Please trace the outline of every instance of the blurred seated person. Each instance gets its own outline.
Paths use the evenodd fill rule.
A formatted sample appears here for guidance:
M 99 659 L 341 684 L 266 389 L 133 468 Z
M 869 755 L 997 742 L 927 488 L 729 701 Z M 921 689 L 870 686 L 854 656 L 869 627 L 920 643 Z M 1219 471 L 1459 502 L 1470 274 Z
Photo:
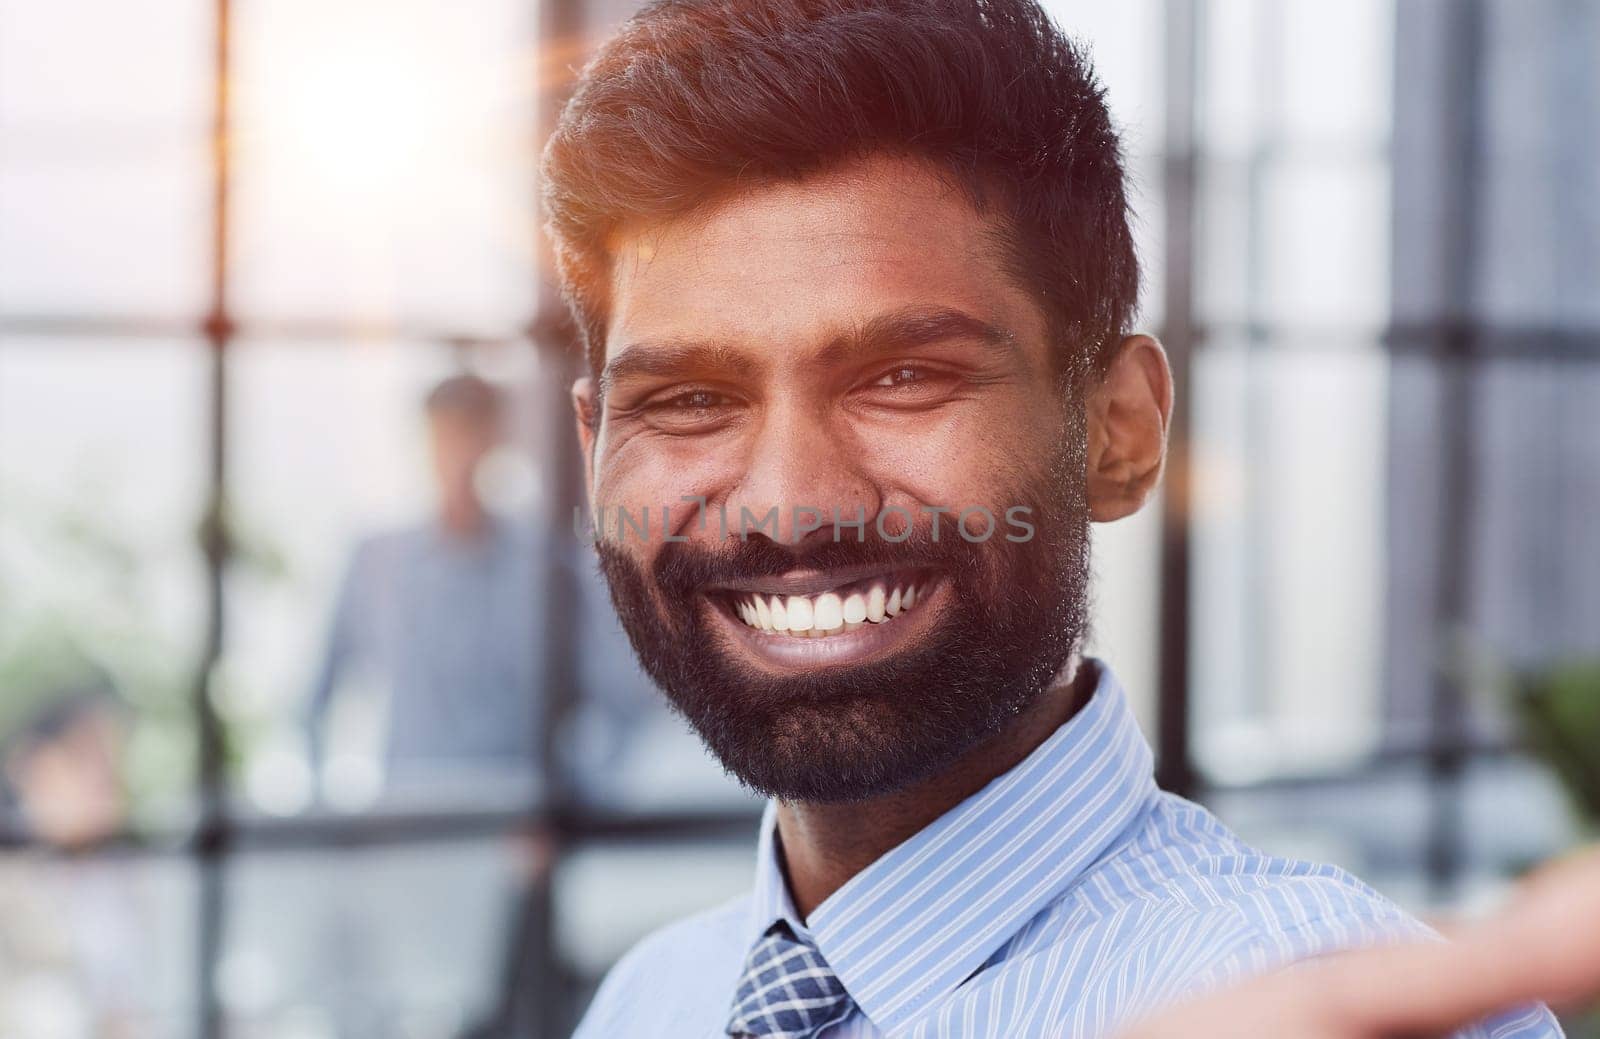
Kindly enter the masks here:
M 537 519 L 496 515 L 479 494 L 476 477 L 483 460 L 505 444 L 503 391 L 477 375 L 457 374 L 436 385 L 423 401 L 438 499 L 434 514 L 415 526 L 373 534 L 357 544 L 346 566 L 323 657 L 309 698 L 309 726 L 314 767 L 327 783 L 329 713 L 341 690 L 352 686 L 378 692 L 386 708 L 382 793 L 390 799 L 480 803 L 484 792 L 502 792 L 518 800 L 538 795 L 543 767 L 548 604 L 552 579 L 562 578 L 578 597 L 574 615 L 610 612 L 597 598 L 598 578 L 577 562 L 577 550 Z M 600 765 L 619 746 L 618 735 L 638 702 L 649 702 L 648 686 L 622 647 L 622 635 L 613 622 L 595 629 L 575 618 L 571 637 L 615 641 L 615 647 L 580 645 L 574 651 L 582 714 L 568 717 L 585 738 L 563 772 L 581 794 L 592 792 L 606 771 Z
M 52 696 L 6 740 L 3 757 L 5 782 L 17 815 L 31 838 L 62 850 L 78 850 L 114 836 L 121 830 L 128 814 L 122 778 L 122 756 L 126 733 L 122 706 L 109 691 L 97 685 L 64 690 Z
M 35 980 L 8 990 L 0 1034 L 34 1035 L 32 1030 L 8 1031 L 26 1020 L 62 1019 L 60 1005 L 51 1007 L 48 993 L 61 991 L 37 982 L 45 978 L 67 987 L 76 1002 L 69 1013 L 83 1033 L 112 1038 L 135 1034 L 134 1023 L 152 985 L 147 941 L 152 923 L 143 876 L 119 859 L 82 854 L 124 831 L 130 809 L 122 771 L 130 718 L 109 679 L 97 672 L 43 691 L 0 745 L 0 775 L 4 776 L 6 800 L 27 841 L 67 856 L 10 860 L 0 878 L 0 977 Z

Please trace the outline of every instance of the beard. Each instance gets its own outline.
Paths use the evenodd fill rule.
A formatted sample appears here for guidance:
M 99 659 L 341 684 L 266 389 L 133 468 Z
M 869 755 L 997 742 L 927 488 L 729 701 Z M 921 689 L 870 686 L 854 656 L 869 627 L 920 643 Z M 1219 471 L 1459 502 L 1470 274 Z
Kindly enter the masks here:
M 757 794 L 786 801 L 841 803 L 886 794 L 943 771 L 981 742 L 998 734 L 1044 692 L 1077 651 L 1086 625 L 1088 520 L 1081 470 L 1058 461 L 1037 486 L 1006 501 L 1030 507 L 1033 538 L 1012 543 L 999 531 L 983 542 L 967 542 L 946 519 L 935 538 L 931 525 L 914 527 L 904 542 L 876 539 L 870 523 L 865 541 L 826 540 L 786 547 L 758 533 L 714 547 L 692 541 L 663 543 L 648 570 L 613 542 L 596 545 L 614 605 L 643 667 L 731 775 Z M 756 669 L 735 657 L 709 612 L 720 608 L 703 593 L 709 588 L 780 575 L 793 569 L 828 571 L 856 566 L 935 569 L 953 591 L 918 644 L 883 658 L 783 676 Z

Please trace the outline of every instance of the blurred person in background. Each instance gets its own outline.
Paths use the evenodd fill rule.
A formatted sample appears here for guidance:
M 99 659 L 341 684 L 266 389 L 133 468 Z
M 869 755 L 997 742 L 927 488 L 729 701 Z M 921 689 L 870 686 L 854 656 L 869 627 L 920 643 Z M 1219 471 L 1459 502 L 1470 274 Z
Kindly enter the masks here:
M 8 979 L 0 1003 L 0 1032 L 7 1034 L 130 1036 L 136 1034 L 135 1019 L 150 982 L 139 948 L 151 922 L 137 879 L 115 861 L 79 854 L 123 833 L 129 812 L 122 767 L 129 726 L 126 709 L 107 680 L 95 675 L 36 697 L 39 703 L 5 741 L 0 757 L 9 802 L 26 834 L 61 857 L 47 864 L 24 860 L 8 863 L 0 882 L 0 975 Z
M 560 272 L 584 337 L 590 372 L 572 392 L 603 571 L 640 660 L 733 776 L 770 799 L 759 833 L 753 892 L 649 935 L 610 971 L 578 1031 L 583 1038 L 624 1035 L 825 1037 L 1109 1035 L 1155 1007 L 1322 956 L 1430 934 L 1388 899 L 1338 868 L 1275 857 L 1247 845 L 1202 808 L 1156 788 L 1151 755 L 1112 668 L 1080 653 L 1088 622 L 1089 526 L 1136 513 L 1159 484 L 1174 393 L 1162 346 L 1131 330 L 1139 286 L 1118 137 L 1087 59 L 1032 0 L 656 0 L 636 14 L 587 66 L 545 152 L 545 196 Z M 1530 1039 L 1561 1034 L 1542 1006 L 1502 1011 L 1464 1035 Z
M 505 444 L 507 402 L 501 389 L 475 374 L 460 373 L 436 384 L 423 400 L 437 501 L 433 515 L 416 526 L 371 535 L 356 546 L 345 569 L 321 664 L 309 700 L 309 731 L 316 771 L 326 771 L 328 719 L 337 694 L 344 685 L 378 690 L 386 709 L 383 770 L 385 794 L 409 799 L 474 796 L 488 783 L 516 790 L 542 774 L 547 601 L 550 582 L 559 574 L 580 598 L 577 612 L 596 599 L 597 578 L 576 564 L 573 548 L 534 518 L 499 515 L 484 501 L 478 486 L 482 463 Z M 580 703 L 591 742 L 576 760 L 559 763 L 582 774 L 573 777 L 580 788 L 603 786 L 606 754 L 616 752 L 633 707 L 650 699 L 638 673 L 599 672 L 583 658 L 616 661 L 621 635 L 612 628 L 612 653 L 597 645 L 606 635 L 576 624 L 574 634 L 592 640 L 578 651 Z
M 127 808 L 122 776 L 122 758 L 127 728 L 120 702 L 110 692 L 97 686 L 50 697 L 8 740 L 4 756 L 4 774 L 21 821 L 31 834 L 50 846 L 66 850 L 82 849 L 118 834 L 126 820 Z
M 589 802 L 605 799 L 636 725 L 658 706 L 652 689 L 634 664 L 592 564 L 584 567 L 577 545 L 536 516 L 496 513 L 480 492 L 482 464 L 507 443 L 508 402 L 504 390 L 476 374 L 458 373 L 436 384 L 422 401 L 437 499 L 431 516 L 414 526 L 373 534 L 357 544 L 346 567 L 310 700 L 308 725 L 315 771 L 332 801 L 340 749 L 329 740 L 334 705 L 345 692 L 372 694 L 385 709 L 381 795 L 386 807 L 525 807 L 552 793 L 540 783 L 553 770 L 564 795 Z M 551 836 L 532 822 L 511 834 L 507 849 L 516 873 L 512 894 L 460 885 L 418 902 L 398 887 L 375 899 L 372 879 L 352 873 L 357 890 L 333 901 L 322 923 L 329 960 L 319 972 L 353 990 L 381 985 L 385 946 L 397 933 L 457 935 L 459 919 L 500 918 L 508 924 L 494 955 L 513 966 L 527 951 L 552 853 Z M 559 692 L 559 740 L 547 733 L 551 590 L 554 581 L 568 593 L 573 688 Z M 507 992 L 486 1021 L 474 1023 L 463 1034 L 504 1035 L 526 1010 L 521 993 Z
M 482 500 L 476 481 L 481 462 L 504 442 L 503 392 L 475 374 L 458 374 L 436 385 L 423 400 L 437 497 L 434 515 L 416 526 L 371 535 L 355 546 L 344 572 L 320 668 L 308 703 L 314 761 L 325 766 L 326 722 L 342 683 L 379 690 L 387 713 L 384 743 L 384 781 L 390 792 L 424 790 L 431 783 L 487 774 L 499 779 L 525 775 L 534 763 L 540 703 L 536 702 L 538 594 L 534 565 L 547 557 L 532 528 L 495 515 Z

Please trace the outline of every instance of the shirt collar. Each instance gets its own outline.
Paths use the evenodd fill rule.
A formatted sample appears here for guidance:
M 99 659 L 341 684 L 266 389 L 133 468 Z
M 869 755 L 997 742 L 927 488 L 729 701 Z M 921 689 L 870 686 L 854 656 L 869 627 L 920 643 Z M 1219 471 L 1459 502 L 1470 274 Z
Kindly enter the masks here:
M 951 991 L 1091 866 L 1156 795 L 1150 750 L 1110 669 L 1096 660 L 1085 663 L 1099 668 L 1099 682 L 1088 703 L 1025 759 L 860 872 L 816 908 L 802 927 L 777 858 L 776 802 L 769 802 L 763 815 L 752 913 L 747 936 L 752 946 L 776 920 L 784 920 L 800 935 L 809 935 L 859 1007 L 880 1031 L 894 1029 L 937 997 Z

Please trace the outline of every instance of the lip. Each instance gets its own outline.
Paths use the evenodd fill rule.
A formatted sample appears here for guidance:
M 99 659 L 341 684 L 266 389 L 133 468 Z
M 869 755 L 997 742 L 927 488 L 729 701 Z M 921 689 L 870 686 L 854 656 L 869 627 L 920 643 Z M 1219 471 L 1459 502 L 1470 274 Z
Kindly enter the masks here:
M 920 591 L 916 609 L 879 625 L 869 623 L 856 630 L 820 638 L 803 638 L 760 631 L 743 623 L 722 604 L 716 594 L 702 596 L 702 606 L 711 612 L 734 650 L 764 670 L 784 672 L 812 671 L 819 668 L 855 665 L 886 657 L 916 644 L 932 628 L 951 595 L 950 582 L 937 574 L 924 591 Z M 835 581 L 843 571 L 829 571 L 827 579 Z M 865 571 L 866 577 L 884 572 L 880 569 Z M 835 584 L 823 585 L 823 590 L 839 586 Z
M 708 593 L 726 595 L 753 594 L 810 596 L 836 590 L 875 578 L 884 578 L 887 582 L 906 575 L 920 575 L 924 580 L 936 579 L 934 572 L 926 567 L 909 566 L 901 567 L 860 566 L 827 570 L 797 570 L 770 577 L 755 579 L 745 583 L 721 585 L 707 588 Z

